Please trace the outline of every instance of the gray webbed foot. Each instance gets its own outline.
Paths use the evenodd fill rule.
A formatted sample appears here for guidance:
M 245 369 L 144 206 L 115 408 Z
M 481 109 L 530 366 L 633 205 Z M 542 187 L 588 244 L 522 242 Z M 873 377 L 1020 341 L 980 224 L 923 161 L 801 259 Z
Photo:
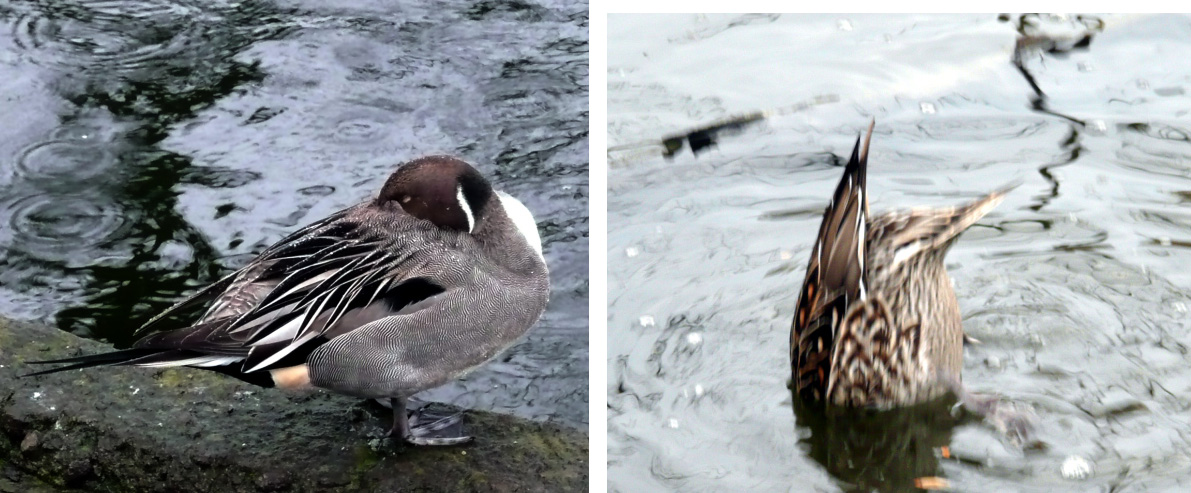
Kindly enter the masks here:
M 1019 446 L 1028 444 L 1032 440 L 1033 434 L 1038 417 L 1028 406 L 1024 406 L 1005 400 L 998 396 L 968 392 L 958 380 L 953 378 L 942 378 L 942 380 L 958 398 L 958 404 L 968 411 L 983 417 L 985 421 L 997 429 L 1000 434 Z
M 412 413 L 407 413 L 403 399 L 393 398 L 392 403 L 394 415 L 394 423 L 386 436 L 399 437 L 407 443 L 419 446 L 446 446 L 462 444 L 472 441 L 474 437 L 463 435 L 462 430 L 462 412 L 451 415 L 439 415 L 419 410 Z

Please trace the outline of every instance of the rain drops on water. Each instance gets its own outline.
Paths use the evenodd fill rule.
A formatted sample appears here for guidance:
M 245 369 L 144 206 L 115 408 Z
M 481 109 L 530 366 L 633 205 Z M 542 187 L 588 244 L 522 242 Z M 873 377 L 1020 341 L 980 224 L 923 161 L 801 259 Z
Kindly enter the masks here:
M 653 317 L 648 315 L 639 317 L 639 324 L 643 327 L 651 327 L 657 325 Z
M 631 258 L 636 256 L 640 253 L 637 247 L 628 247 L 625 251 L 626 256 Z
M 686 338 L 688 343 L 695 345 L 702 343 L 702 337 L 700 333 L 696 332 L 688 333 Z
M 936 108 L 934 104 L 929 102 L 920 102 L 920 109 L 922 113 L 928 115 L 932 115 L 936 113 Z
M 1072 455 L 1067 457 L 1061 465 L 1061 474 L 1065 479 L 1074 480 L 1082 480 L 1087 478 L 1091 475 L 1093 467 L 1089 461 L 1079 456 Z
M 668 424 L 669 428 L 676 429 L 679 427 L 679 423 L 677 419 L 675 418 L 670 418 L 668 422 Z

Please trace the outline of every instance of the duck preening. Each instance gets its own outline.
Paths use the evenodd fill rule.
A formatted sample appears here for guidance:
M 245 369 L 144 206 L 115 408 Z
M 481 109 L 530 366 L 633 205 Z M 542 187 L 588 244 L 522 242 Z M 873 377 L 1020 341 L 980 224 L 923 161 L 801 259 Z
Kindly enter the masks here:
M 430 436 L 460 420 L 458 415 L 423 423 L 406 415 L 407 398 L 418 392 L 444 384 L 485 363 L 518 340 L 542 316 L 549 294 L 549 280 L 533 215 L 520 201 L 494 188 L 472 165 L 448 156 L 431 156 L 404 163 L 389 177 L 376 198 L 335 213 L 292 234 L 268 248 L 246 266 L 198 292 L 150 320 L 141 330 L 151 332 L 127 350 L 38 363 L 67 364 L 29 376 L 97 366 L 130 365 L 149 367 L 189 366 L 217 371 L 264 386 L 322 389 L 363 398 L 390 400 L 395 417 L 389 434 L 416 445 L 448 445 L 467 442 L 470 436 Z M 210 303 L 204 315 L 191 326 L 162 331 L 167 316 Z

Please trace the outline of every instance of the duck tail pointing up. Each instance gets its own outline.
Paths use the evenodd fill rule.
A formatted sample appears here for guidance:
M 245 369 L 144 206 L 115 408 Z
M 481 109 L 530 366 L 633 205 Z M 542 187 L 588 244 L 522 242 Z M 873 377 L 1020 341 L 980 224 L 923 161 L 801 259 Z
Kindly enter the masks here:
M 966 205 L 958 206 L 946 234 L 940 236 L 940 240 L 947 241 L 953 239 L 969 227 L 974 224 L 999 205 L 1010 191 L 1021 185 L 1021 180 L 1016 180 Z

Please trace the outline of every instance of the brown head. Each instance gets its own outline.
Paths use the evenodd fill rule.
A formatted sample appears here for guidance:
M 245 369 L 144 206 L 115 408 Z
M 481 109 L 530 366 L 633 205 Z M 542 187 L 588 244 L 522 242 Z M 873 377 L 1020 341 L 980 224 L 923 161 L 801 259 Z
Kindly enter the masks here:
M 474 232 L 488 211 L 490 203 L 496 198 L 491 185 L 476 169 L 464 161 L 448 156 L 428 156 L 407 162 L 391 175 L 382 188 L 377 199 L 379 205 L 391 202 L 399 205 L 409 214 L 432 222 L 441 228 L 468 233 Z

